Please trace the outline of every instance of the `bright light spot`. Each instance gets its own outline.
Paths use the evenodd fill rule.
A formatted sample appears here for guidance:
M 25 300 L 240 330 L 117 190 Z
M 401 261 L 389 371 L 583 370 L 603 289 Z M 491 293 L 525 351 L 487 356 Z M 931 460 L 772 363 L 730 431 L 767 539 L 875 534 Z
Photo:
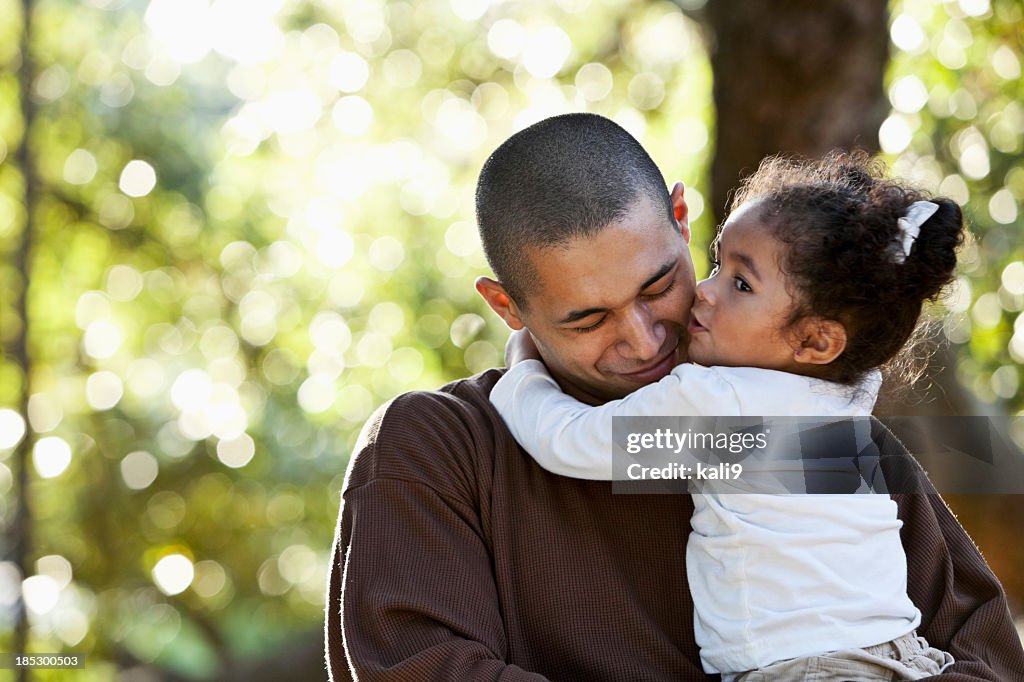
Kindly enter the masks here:
M 84 185 L 90 182 L 94 178 L 97 171 L 97 163 L 95 158 L 92 153 L 84 149 L 75 149 L 68 157 L 65 163 L 63 172 L 65 181 L 71 184 L 78 185 Z
M 1020 295 L 1024 294 L 1024 264 L 1020 261 L 1013 261 L 1004 268 L 1001 277 L 1002 286 L 1011 294 L 1016 295 Z
M 7 449 L 15 447 L 21 440 L 24 436 L 26 431 L 26 422 L 18 412 L 5 408 L 0 410 L 0 449 Z
M 943 179 L 939 186 L 939 194 L 950 198 L 957 202 L 960 206 L 964 206 L 968 202 L 970 195 L 969 189 L 964 179 L 959 174 L 951 174 Z
M 129 366 L 126 375 L 126 379 L 129 390 L 138 397 L 147 398 L 155 396 L 164 391 L 165 379 L 165 372 L 163 366 L 158 362 L 149 358 L 141 358 L 133 361 Z
M 30 396 L 27 408 L 27 416 L 32 429 L 38 433 L 51 431 L 58 427 L 63 418 L 63 412 L 61 404 L 55 395 L 51 393 L 41 392 Z
M 144 71 L 145 77 L 152 83 L 158 86 L 165 87 L 173 84 L 181 76 L 181 68 L 178 62 L 171 58 L 161 55 L 156 55 L 146 67 Z
M 928 92 L 923 82 L 915 74 L 898 80 L 892 84 L 889 90 L 889 98 L 895 110 L 905 113 L 915 113 L 921 110 L 928 101 Z
M 985 178 L 990 173 L 990 163 L 989 159 L 988 148 L 983 140 L 969 142 L 962 151 L 958 160 L 960 168 L 966 176 L 972 179 L 979 180 Z
M 465 348 L 474 340 L 477 335 L 485 329 L 486 323 L 483 318 L 478 315 L 472 313 L 469 313 L 458 316 L 452 323 L 450 329 L 450 337 L 455 346 L 461 348 Z
M 390 337 L 384 334 L 373 332 L 363 334 L 356 346 L 356 355 L 358 360 L 363 366 L 373 368 L 383 367 L 391 355 L 393 347 Z
M 614 82 L 612 73 L 604 64 L 593 62 L 582 66 L 577 73 L 575 79 L 575 85 L 584 98 L 591 102 L 601 100 L 610 95 Z
M 1005 45 L 1001 45 L 993 54 L 992 60 L 993 68 L 998 75 L 1005 80 L 1015 81 L 1021 77 L 1021 67 L 1019 59 L 1014 50 Z
M 686 202 L 689 210 L 689 220 L 691 223 L 701 216 L 705 207 L 705 201 L 703 195 L 694 187 L 687 187 L 685 191 Z
M 204 58 L 210 49 L 209 5 L 206 0 L 152 0 L 145 14 L 145 22 L 159 45 L 175 60 L 181 63 L 195 63 Z
M 211 360 L 233 357 L 238 350 L 239 346 L 238 338 L 232 329 L 222 324 L 218 324 L 211 327 L 204 332 L 199 343 L 200 349 L 204 356 Z
M 388 371 L 394 379 L 404 384 L 409 384 L 420 377 L 424 369 L 425 364 L 422 354 L 414 348 L 404 347 L 395 350 L 389 359 L 387 365 Z
M 304 545 L 298 544 L 286 548 L 278 558 L 278 568 L 280 575 L 293 584 L 300 583 L 309 578 L 319 568 L 316 555 L 310 548 Z
M 369 77 L 369 68 L 367 63 L 360 55 L 342 50 L 331 62 L 328 77 L 331 84 L 342 92 L 353 93 L 364 87 Z
M 311 376 L 303 382 L 298 391 L 297 396 L 298 403 L 303 410 L 311 414 L 318 414 L 324 412 L 333 405 L 335 398 L 334 381 L 318 376 Z
M 198 369 L 190 369 L 181 373 L 172 386 L 171 391 L 171 398 L 174 405 L 181 411 L 195 411 L 203 408 L 211 399 L 213 392 L 213 383 L 205 371 Z
M 991 377 L 991 383 L 993 391 L 1000 397 L 1006 399 L 1010 399 L 1017 395 L 1020 382 L 1018 371 L 1015 366 L 1005 365 L 996 370 Z
M 315 254 L 318 260 L 324 265 L 331 268 L 340 268 L 354 255 L 355 245 L 352 237 L 344 230 L 339 229 L 326 232 L 319 237 L 316 244 Z
M 395 88 L 408 88 L 419 82 L 422 74 L 422 63 L 419 56 L 414 51 L 402 49 L 392 52 L 383 61 L 383 73 L 386 81 Z
M 963 68 L 967 63 L 967 56 L 964 48 L 947 38 L 941 41 L 936 51 L 936 57 L 941 64 L 948 69 L 953 70 L 957 70 Z
M 995 292 L 988 292 L 981 295 L 974 304 L 971 310 L 973 320 L 978 327 L 989 329 L 994 328 L 1002 318 L 1003 310 L 1000 304 L 998 296 Z
M 75 606 L 68 606 L 57 609 L 53 616 L 53 628 L 62 641 L 69 646 L 77 646 L 88 632 L 89 622 L 85 614 Z
M 184 591 L 192 583 L 195 573 L 192 561 L 182 554 L 172 554 L 162 558 L 154 567 L 152 571 L 152 577 L 157 586 L 165 595 L 175 595 Z
M 357 96 L 350 96 L 339 99 L 332 110 L 332 119 L 338 131 L 346 135 L 357 137 L 365 134 L 370 128 L 374 119 L 374 112 L 372 107 L 364 98 Z
M 201 597 L 206 598 L 210 598 L 215 596 L 225 587 L 227 580 L 226 572 L 220 564 L 212 560 L 204 560 L 195 564 L 195 580 L 193 584 L 193 590 Z
M 975 17 L 987 14 L 990 10 L 990 0 L 958 0 L 959 8 L 968 16 L 973 16 Z
M 220 440 L 217 445 L 217 455 L 219 460 L 228 467 L 237 469 L 246 466 L 252 459 L 255 453 L 255 445 L 254 440 L 247 434 L 244 433 L 232 439 L 226 440 Z
M 22 581 L 22 592 L 25 604 L 29 610 L 38 615 L 46 615 L 56 606 L 59 598 L 60 589 L 57 583 L 48 575 L 34 575 Z
M 377 399 L 363 386 L 356 384 L 350 384 L 341 391 L 338 397 L 338 414 L 343 418 L 354 424 L 358 424 L 364 422 L 374 408 Z
M 1001 224 L 1012 224 L 1017 220 L 1018 214 L 1018 209 L 1016 199 L 1010 191 L 1004 188 L 993 194 L 989 202 L 989 212 L 993 220 Z
M 292 133 L 299 132 L 313 128 L 320 118 L 322 113 L 321 103 L 315 92 L 306 88 L 294 88 L 273 93 L 264 103 L 262 110 L 264 122 L 268 128 L 279 133 Z
M 310 325 L 309 332 L 310 340 L 317 349 L 334 354 L 344 353 L 351 346 L 352 337 L 350 329 L 342 317 L 334 312 L 323 312 L 316 315 Z
M 8 607 L 16 604 L 20 595 L 21 578 L 19 570 L 15 563 L 7 561 L 0 561 L 0 606 Z
M 475 223 L 468 221 L 457 221 L 449 226 L 445 234 L 445 244 L 447 249 L 457 256 L 465 258 L 481 252 L 482 248 L 480 244 L 479 233 Z
M 133 266 L 119 264 L 111 267 L 107 274 L 106 289 L 111 298 L 118 301 L 131 301 L 141 292 L 144 284 L 141 274 Z
M 364 147 L 343 147 L 338 149 L 322 153 L 317 157 L 315 169 L 316 188 L 339 200 L 350 200 L 358 198 L 366 192 L 370 185 L 370 177 L 367 171 L 366 162 L 369 151 Z M 335 218 L 335 224 L 339 223 L 339 218 Z
M 538 78 L 551 78 L 558 74 L 568 58 L 572 49 L 572 44 L 566 33 L 561 29 L 555 26 L 545 26 L 528 34 L 523 57 L 523 64 L 530 74 Z
M 121 475 L 127 487 L 133 490 L 141 490 L 146 488 L 154 482 L 159 472 L 159 465 L 157 459 L 151 454 L 145 451 L 135 451 L 125 456 L 120 463 Z
M 473 21 L 477 20 L 485 14 L 490 4 L 490 0 L 450 0 L 453 13 L 461 19 L 468 21 Z
M 390 301 L 386 301 L 376 304 L 371 310 L 367 322 L 367 328 L 373 331 L 390 336 L 394 336 L 402 330 L 405 324 L 405 315 L 400 305 Z
M 905 150 L 909 145 L 913 136 L 913 132 L 905 119 L 901 116 L 894 115 L 887 118 L 879 128 L 879 142 L 883 151 L 890 154 L 897 154 Z
M 124 194 L 133 197 L 142 197 L 147 195 L 154 189 L 157 179 L 155 169 L 145 161 L 132 160 L 124 168 L 119 179 L 119 187 Z
M 612 117 L 614 121 L 624 128 L 631 135 L 638 140 L 643 140 L 647 127 L 646 119 L 642 113 L 633 108 L 628 107 L 620 110 Z
M 393 236 L 384 236 L 375 240 L 369 248 L 368 259 L 374 267 L 383 272 L 391 272 L 398 268 L 405 256 L 403 243 Z
M 223 55 L 238 62 L 248 64 L 257 64 L 266 62 L 278 51 L 283 41 L 281 33 L 274 20 L 274 14 L 282 3 L 277 0 L 264 1 L 244 0 L 215 0 L 209 15 L 210 25 L 208 29 L 215 49 Z
M 917 51 L 924 45 L 926 37 L 924 32 L 921 27 L 913 18 L 906 14 L 900 14 L 893 22 L 890 33 L 893 42 L 899 49 L 910 52 Z
M 132 201 L 122 193 L 112 193 L 103 198 L 100 202 L 98 213 L 99 223 L 112 230 L 120 230 L 129 226 L 134 216 L 134 207 Z
M 964 313 L 969 309 L 972 301 L 972 287 L 970 281 L 965 277 L 961 276 L 954 281 L 949 288 L 944 301 L 948 310 L 953 313 Z
M 650 72 L 638 74 L 632 78 L 627 89 L 627 93 L 631 103 L 640 110 L 649 110 L 657 108 L 661 103 L 665 95 L 664 83 L 658 75 Z
M 222 440 L 231 440 L 241 436 L 248 427 L 248 416 L 240 404 L 240 400 L 237 392 L 232 386 L 225 384 L 215 384 L 214 393 L 210 403 L 207 408 L 208 411 L 206 415 L 211 433 Z
M 90 375 L 86 382 L 86 400 L 94 410 L 107 410 L 115 406 L 123 396 L 123 383 L 119 376 L 109 371 L 99 371 Z
M 47 555 L 39 558 L 36 562 L 36 570 L 39 575 L 45 575 L 51 578 L 59 590 L 70 584 L 73 576 L 72 566 L 68 560 L 62 556 L 58 555 Z
M 468 153 L 480 147 L 486 140 L 488 132 L 488 126 L 483 117 L 466 101 L 458 98 L 452 98 L 441 105 L 437 112 L 435 127 L 440 132 L 440 141 L 443 149 L 455 152 Z
M 40 476 L 47 479 L 56 477 L 63 473 L 70 464 L 72 457 L 71 449 L 68 443 L 59 437 L 50 436 L 40 439 L 36 444 L 33 450 L 33 463 Z
M 277 333 L 277 318 L 279 307 L 277 300 L 269 293 L 259 290 L 253 290 L 245 295 L 239 305 L 239 311 L 241 315 L 241 322 L 240 331 L 243 338 L 251 344 L 259 346 L 267 345 Z
M 495 22 L 488 31 L 487 40 L 489 48 L 494 55 L 502 59 L 513 60 L 517 58 L 522 51 L 526 42 L 526 35 L 523 26 L 514 20 L 510 19 L 502 19 Z

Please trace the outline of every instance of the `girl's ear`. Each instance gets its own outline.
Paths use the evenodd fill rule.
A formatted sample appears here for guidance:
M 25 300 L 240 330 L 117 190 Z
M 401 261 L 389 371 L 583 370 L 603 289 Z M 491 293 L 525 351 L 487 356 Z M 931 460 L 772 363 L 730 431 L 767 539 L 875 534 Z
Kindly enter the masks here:
M 794 355 L 794 360 L 799 363 L 818 365 L 828 364 L 840 356 L 845 349 L 847 342 L 847 335 L 844 325 L 837 321 L 811 317 L 797 322 Z

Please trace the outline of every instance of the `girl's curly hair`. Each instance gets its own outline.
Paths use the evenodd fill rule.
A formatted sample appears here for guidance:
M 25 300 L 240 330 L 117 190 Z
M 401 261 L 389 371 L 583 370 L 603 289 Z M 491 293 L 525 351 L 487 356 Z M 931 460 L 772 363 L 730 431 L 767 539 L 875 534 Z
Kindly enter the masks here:
M 935 299 L 954 278 L 958 250 L 966 233 L 961 208 L 949 198 L 931 198 L 923 192 L 885 177 L 885 164 L 861 151 L 849 153 L 833 152 L 817 162 L 775 156 L 764 160 L 757 171 L 744 180 L 730 202 L 730 212 L 747 202 L 758 201 L 761 218 L 785 247 L 781 269 L 788 279 L 796 304 L 789 324 L 809 315 L 840 321 L 847 331 L 847 344 L 841 356 L 825 367 L 826 379 L 848 384 L 856 383 L 868 370 L 892 362 L 915 332 L 924 302 Z M 920 233 L 903 263 L 898 260 L 900 233 L 898 223 L 913 202 L 926 199 L 938 205 L 938 211 L 921 226 Z

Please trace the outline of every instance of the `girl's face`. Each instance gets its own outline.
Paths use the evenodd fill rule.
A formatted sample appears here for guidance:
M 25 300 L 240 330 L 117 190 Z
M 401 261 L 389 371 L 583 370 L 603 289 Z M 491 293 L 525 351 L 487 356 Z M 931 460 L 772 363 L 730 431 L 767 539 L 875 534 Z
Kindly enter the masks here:
M 698 283 L 688 327 L 690 333 L 689 360 L 702 365 L 741 366 L 799 372 L 803 369 L 793 356 L 799 344 L 787 330 L 794 303 L 780 266 L 783 245 L 778 242 L 761 219 L 757 200 L 743 205 L 729 216 L 724 225 L 718 242 L 718 262 L 710 277 Z

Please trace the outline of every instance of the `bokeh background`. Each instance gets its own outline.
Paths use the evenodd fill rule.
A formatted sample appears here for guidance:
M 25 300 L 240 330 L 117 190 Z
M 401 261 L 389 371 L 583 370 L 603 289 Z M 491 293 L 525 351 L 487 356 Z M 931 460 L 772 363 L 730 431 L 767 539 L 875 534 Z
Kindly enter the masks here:
M 472 291 L 473 278 L 487 272 L 473 224 L 474 178 L 489 152 L 512 133 L 550 114 L 587 110 L 614 118 L 643 142 L 667 178 L 687 181 L 698 275 L 707 271 L 706 253 L 728 188 L 765 153 L 781 150 L 815 153 L 837 143 L 879 149 L 897 173 L 963 204 L 973 231 L 954 290 L 935 311 L 941 338 L 925 388 L 887 407 L 892 413 L 1022 414 L 1021 363 L 1024 359 L 1023 108 L 1024 10 L 1018 0 L 925 0 L 747 3 L 730 0 L 0 0 L 0 651 L 79 652 L 89 656 L 85 670 L 31 672 L 36 680 L 320 679 L 325 581 L 344 470 L 359 427 L 376 405 L 405 390 L 427 388 L 500 364 L 506 330 Z M 1018 497 L 959 496 L 949 500 L 1008 589 L 1013 610 L 1024 607 Z

